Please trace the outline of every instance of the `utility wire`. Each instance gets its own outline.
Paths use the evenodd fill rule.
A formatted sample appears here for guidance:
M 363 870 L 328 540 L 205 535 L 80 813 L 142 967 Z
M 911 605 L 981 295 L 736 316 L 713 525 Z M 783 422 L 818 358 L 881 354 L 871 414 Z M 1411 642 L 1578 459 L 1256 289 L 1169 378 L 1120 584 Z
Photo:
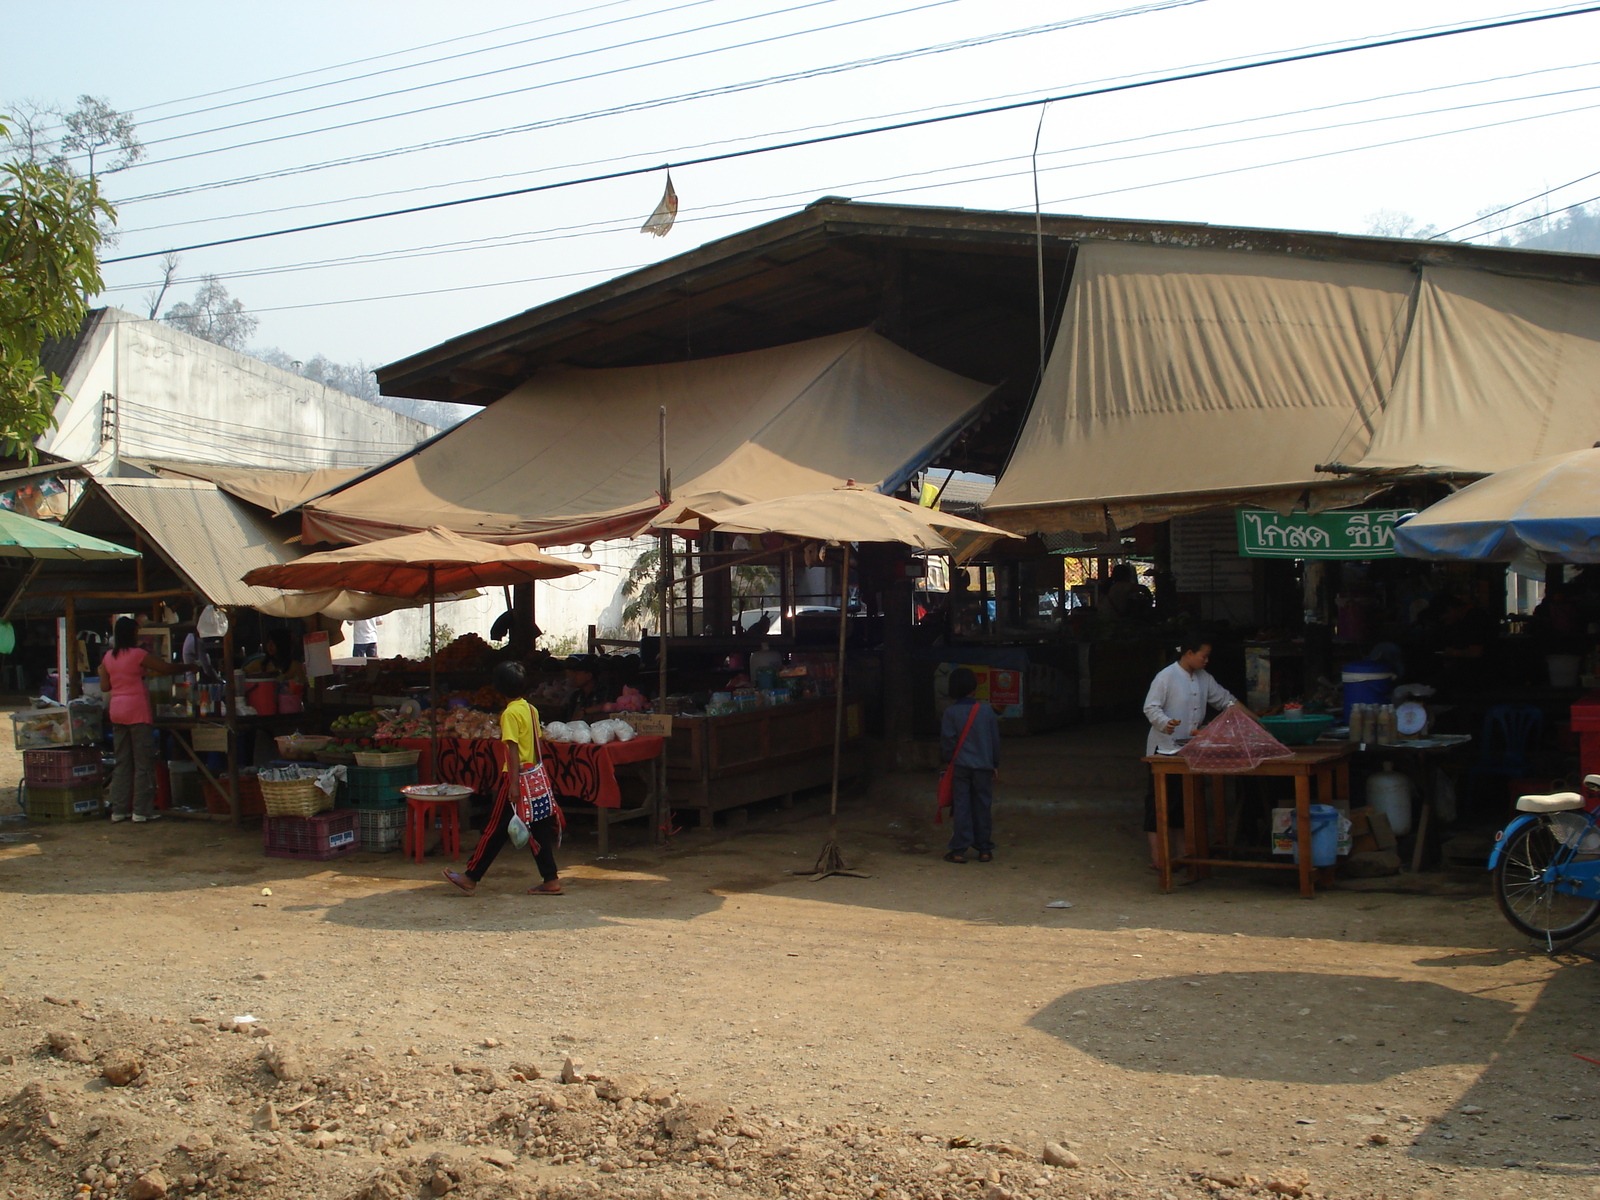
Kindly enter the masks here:
M 121 170 L 160 165 L 333 132 L 343 133 L 355 127 L 435 112 L 472 103 L 501 100 L 571 83 L 585 82 L 654 67 L 679 65 L 689 60 L 764 45 L 957 3 L 962 0 L 932 0 L 909 8 L 703 50 L 632 65 L 601 70 L 486 95 L 467 98 L 295 132 L 134 163 Z M 793 74 L 706 90 L 704 96 L 724 95 L 790 79 L 804 79 L 959 50 L 1114 19 L 1206 2 L 1202 0 L 1160 0 L 1136 9 L 1121 10 L 888 54 L 843 64 L 800 71 Z M 661 101 L 649 101 L 610 110 L 619 113 L 660 106 Z M 570 122 L 561 120 L 531 123 L 527 129 Z
M 1426 240 L 1439 240 L 1451 234 L 1478 224 L 1569 187 L 1600 175 L 1600 170 L 1582 176 L 1517 202 L 1481 215 L 1473 220 L 1432 235 Z M 1482 234 L 1474 236 L 1486 236 Z
M 812 138 L 703 156 L 665 165 L 677 169 L 890 132 L 1074 100 L 1256 69 L 1459 35 L 1533 24 L 1570 16 L 1600 12 L 1600 4 L 1584 8 L 1494 22 L 1315 51 L 1125 84 L 911 120 L 862 130 L 821 135 Z M 449 208 L 653 173 L 662 167 L 638 167 L 496 193 L 335 220 L 257 234 L 246 235 L 104 260 L 109 264 L 226 245 Z
M 1147 182 L 1104 191 L 1057 198 L 1044 203 L 1053 205 L 1078 200 L 1203 180 L 1393 146 L 1533 120 L 1541 117 L 1595 110 L 1600 104 L 1553 113 L 1537 114 L 1504 121 L 1430 133 L 1399 139 L 1209 172 L 1202 174 Z M 278 312 L 444 294 L 575 278 L 636 270 L 656 264 L 642 263 L 551 275 L 443 288 L 286 305 L 244 309 L 250 313 Z M 869 200 L 878 195 L 895 196 L 932 187 L 956 186 L 998 179 L 1026 177 L 1028 170 L 928 185 L 924 188 L 895 189 L 862 197 Z M 679 218 L 679 224 L 753 215 L 767 211 L 783 211 L 789 206 L 778 206 L 776 210 L 770 209 Z M 1047 170 L 1066 170 L 1081 164 L 1064 164 Z M 1540 218 L 1535 217 L 1515 224 L 1524 224 Z M 1032 205 L 1008 210 L 1022 211 Z
M 1474 237 L 1485 237 L 1530 223 L 1545 219 L 1551 216 L 1583 207 L 1600 199 L 1600 195 L 1580 202 L 1520 220 L 1474 235 Z
M 362 164 L 430 150 L 466 145 L 507 136 L 625 114 L 821 76 L 873 65 L 876 60 L 860 61 L 647 100 L 486 131 L 481 131 L 313 163 L 297 165 L 219 181 L 214 181 L 119 199 L 121 206 L 299 175 L 336 167 Z M 933 113 L 961 107 L 957 104 L 924 106 L 904 112 L 825 125 L 801 126 L 795 133 L 904 116 Z M 1087 80 L 1066 86 L 1080 88 L 1151 78 L 1152 72 Z M 1237 57 L 1185 65 L 1178 72 L 1197 71 L 1214 66 L 1239 65 Z M 1026 93 L 1015 93 L 967 103 L 989 104 L 1032 94 L 1036 103 L 1047 103 L 1049 98 L 1036 96 L 1038 88 Z M 1281 53 L 1294 54 L 1340 45 L 1335 41 L 1296 47 Z M 1427 26 L 1401 31 L 1405 35 L 1448 29 L 1456 32 L 1456 26 Z M 689 149 L 752 140 L 760 135 L 750 135 L 685 148 Z M 1085 17 L 1085 24 L 1117 18 L 1116 13 Z
M 496 250 L 576 237 L 602 235 L 636 227 L 636 214 L 541 230 L 534 234 L 513 233 L 301 262 L 219 274 L 219 278 L 235 280 L 321 269 L 399 261 L 479 250 Z M 1044 171 L 1090 167 L 1364 126 L 1600 90 L 1599 85 L 1410 112 L 1178 146 L 1044 167 Z M 1050 151 L 1033 157 L 1053 158 L 1114 145 L 1119 146 L 1213 128 L 1222 128 L 1369 102 L 1349 101 L 1314 109 L 1263 116 Z M 834 194 L 867 186 L 921 178 L 1014 162 L 1029 156 L 1009 156 L 881 177 L 829 184 L 824 190 Z M 729 201 L 706 208 L 723 209 L 817 194 L 815 187 Z M 995 176 L 941 182 L 928 186 L 939 187 L 1013 177 L 1014 172 Z M 161 280 L 107 287 L 107 293 L 159 286 Z M 717 219 L 774 210 L 770 208 L 711 214 Z M 174 286 L 197 282 L 201 275 L 170 280 Z M 899 188 L 896 193 L 925 188 Z
M 506 50 L 536 42 L 554 39 L 577 33 L 587 32 L 657 16 L 665 15 L 720 2 L 720 0 L 689 0 L 689 2 L 635 14 L 589 25 L 579 26 L 508 42 L 504 42 L 411 63 L 402 64 L 360 74 L 284 90 L 189 111 L 151 118 L 140 118 L 142 126 L 194 116 L 215 113 L 229 109 L 354 82 L 359 82 L 398 72 L 416 69 L 501 50 Z M 304 75 L 324 72 L 406 54 L 473 38 L 487 36 L 512 29 L 547 23 L 559 17 L 546 17 L 535 20 L 420 46 L 323 68 L 253 85 L 245 85 L 191 98 L 196 100 L 256 86 L 268 86 L 272 83 L 298 78 Z M 588 53 L 624 47 L 638 43 L 622 43 L 610 46 L 598 47 Z M 614 4 L 597 5 L 595 10 L 613 7 L 618 3 L 631 3 L 635 0 L 614 0 Z M 788 10 L 775 10 L 775 13 L 761 14 L 739 19 L 747 20 Z M 457 82 L 460 78 L 441 81 L 427 86 L 438 86 L 443 83 Z M 189 101 L 172 101 L 161 105 L 184 103 Z M 343 102 L 353 103 L 366 97 Z M 572 12 L 557 16 L 577 15 Z M 468 76 L 462 78 L 475 78 L 479 76 Z M 704 26 L 711 29 L 717 26 Z
M 535 169 L 337 198 L 271 208 L 128 228 L 118 228 L 119 237 L 150 232 L 328 206 L 531 176 L 650 157 L 652 161 L 662 153 L 674 154 L 732 141 L 751 140 L 756 137 L 791 136 L 798 133 L 859 123 L 860 117 L 847 121 L 833 122 L 679 147 L 668 150 L 644 151 Z M 1325 111 L 1572 70 L 1600 66 L 1600 61 L 1590 61 L 1423 88 L 1196 126 L 1075 147 L 1079 150 L 1117 145 Z M 918 109 L 885 114 L 869 119 L 878 120 L 889 119 L 927 110 Z M 1038 91 L 1030 88 L 1029 92 L 989 97 L 979 103 L 988 103 Z

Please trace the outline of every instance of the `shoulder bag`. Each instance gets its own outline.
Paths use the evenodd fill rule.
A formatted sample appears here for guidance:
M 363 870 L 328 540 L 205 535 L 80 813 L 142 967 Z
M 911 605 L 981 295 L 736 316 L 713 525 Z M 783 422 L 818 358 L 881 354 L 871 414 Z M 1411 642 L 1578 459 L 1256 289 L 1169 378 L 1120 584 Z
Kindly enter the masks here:
M 935 824 L 942 824 L 942 816 L 944 809 L 953 808 L 953 785 L 955 766 L 979 708 L 979 703 L 975 700 L 948 764 L 939 781 Z

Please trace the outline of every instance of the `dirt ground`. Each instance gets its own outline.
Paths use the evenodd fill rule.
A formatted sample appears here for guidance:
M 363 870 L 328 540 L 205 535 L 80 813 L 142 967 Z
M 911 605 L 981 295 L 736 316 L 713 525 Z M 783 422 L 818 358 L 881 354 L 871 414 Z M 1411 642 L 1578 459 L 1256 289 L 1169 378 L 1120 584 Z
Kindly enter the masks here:
M 1600 1196 L 1597 1063 L 1596 966 L 1585 957 L 1550 961 L 1511 932 L 1480 885 L 1455 895 L 1334 890 L 1303 901 L 1282 880 L 1236 872 L 1162 896 L 1143 861 L 1137 813 L 1124 796 L 1052 805 L 999 788 L 997 860 L 960 866 L 940 862 L 930 777 L 882 782 L 844 812 L 841 840 L 849 862 L 872 878 L 797 879 L 827 835 L 817 807 L 760 813 L 739 831 L 689 832 L 656 849 L 636 826 L 614 829 L 614 858 L 596 859 L 592 831 L 577 827 L 561 853 L 567 896 L 530 898 L 532 859 L 508 851 L 472 899 L 444 885 L 439 868 L 368 853 L 325 864 L 263 858 L 257 830 L 208 821 L 40 826 L 0 821 L 0 1194 L 9 1197 L 361 1197 L 792 1196 L 1156 1198 L 1261 1195 L 1416 1198 Z M 0 756 L 0 788 L 17 769 Z

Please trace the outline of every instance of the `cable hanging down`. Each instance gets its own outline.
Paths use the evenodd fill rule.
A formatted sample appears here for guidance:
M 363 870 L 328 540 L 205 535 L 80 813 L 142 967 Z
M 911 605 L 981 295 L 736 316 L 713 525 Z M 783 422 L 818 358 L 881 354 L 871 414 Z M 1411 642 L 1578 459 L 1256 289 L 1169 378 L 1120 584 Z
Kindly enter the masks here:
M 365 215 L 107 259 L 110 264 L 227 245 L 438 210 L 660 172 L 665 167 L 672 169 L 730 160 L 960 120 L 1156 86 L 1353 53 L 1600 12 L 1600 4 L 1584 8 L 1368 42 L 1199 71 L 943 115 L 915 119 L 877 127 L 704 156 L 672 163 L 643 166 L 512 190 Z

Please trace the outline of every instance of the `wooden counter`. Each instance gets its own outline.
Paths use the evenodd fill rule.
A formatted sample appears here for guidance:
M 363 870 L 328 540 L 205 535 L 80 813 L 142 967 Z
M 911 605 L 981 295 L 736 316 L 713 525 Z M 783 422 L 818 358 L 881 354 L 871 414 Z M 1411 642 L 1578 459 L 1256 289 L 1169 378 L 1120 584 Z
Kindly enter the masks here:
M 776 797 L 788 804 L 796 791 L 827 784 L 831 778 L 835 700 L 826 698 L 773 706 L 724 716 L 674 717 L 672 737 L 667 740 L 666 763 L 672 809 L 696 809 L 701 827 L 710 825 L 716 812 Z M 840 772 L 845 778 L 860 774 L 866 765 L 861 701 L 849 700 L 846 709 Z

